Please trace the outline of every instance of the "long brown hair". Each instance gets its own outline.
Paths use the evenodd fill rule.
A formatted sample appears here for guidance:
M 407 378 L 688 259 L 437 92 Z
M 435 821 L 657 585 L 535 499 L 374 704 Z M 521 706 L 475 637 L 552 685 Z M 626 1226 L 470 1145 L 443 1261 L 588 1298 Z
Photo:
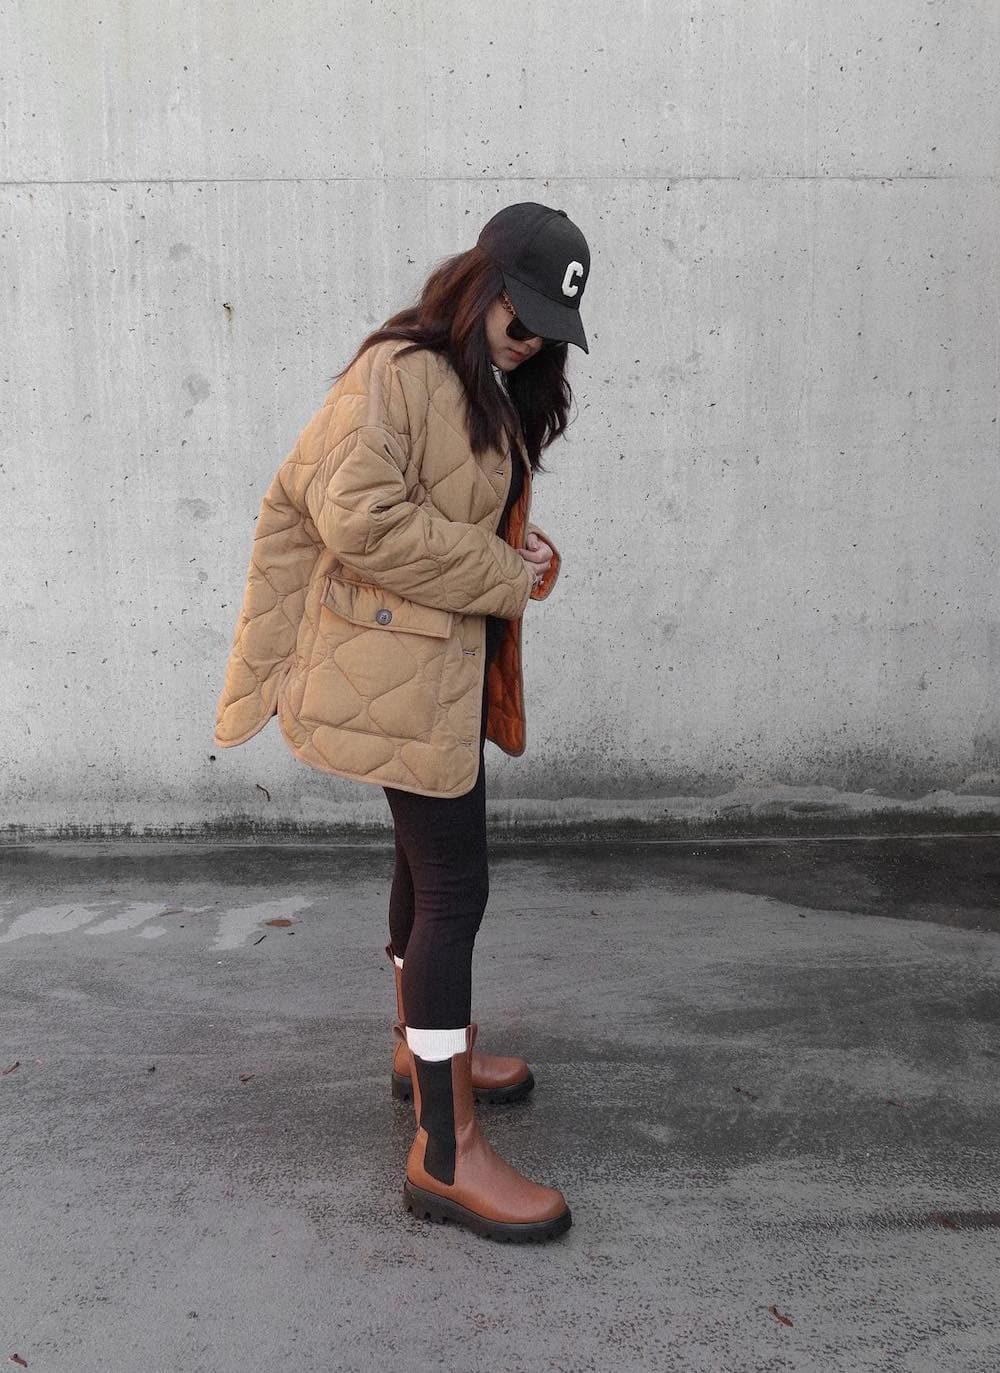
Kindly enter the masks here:
M 408 342 L 401 355 L 424 348 L 446 356 L 461 380 L 465 393 L 470 447 L 477 454 L 500 447 L 505 436 L 517 447 L 515 415 L 524 434 L 526 453 L 533 471 L 542 469 L 540 455 L 567 427 L 572 395 L 565 373 L 567 344 L 545 348 L 503 376 L 504 388 L 496 385 L 485 330 L 485 314 L 504 288 L 500 270 L 479 246 L 445 260 L 428 276 L 417 303 L 395 314 L 364 340 L 340 376 L 369 348 L 389 339 Z

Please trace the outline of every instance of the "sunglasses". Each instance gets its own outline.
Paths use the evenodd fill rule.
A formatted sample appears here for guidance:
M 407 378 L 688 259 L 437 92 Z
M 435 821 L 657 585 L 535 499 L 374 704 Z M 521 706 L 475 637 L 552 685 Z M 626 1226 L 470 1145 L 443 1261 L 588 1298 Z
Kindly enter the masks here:
M 504 290 L 500 296 L 500 301 L 503 307 L 512 317 L 506 329 L 506 335 L 514 341 L 524 342 L 538 336 L 518 319 L 515 308 Z M 563 341 L 552 339 L 543 339 L 542 346 L 544 350 L 558 345 Z

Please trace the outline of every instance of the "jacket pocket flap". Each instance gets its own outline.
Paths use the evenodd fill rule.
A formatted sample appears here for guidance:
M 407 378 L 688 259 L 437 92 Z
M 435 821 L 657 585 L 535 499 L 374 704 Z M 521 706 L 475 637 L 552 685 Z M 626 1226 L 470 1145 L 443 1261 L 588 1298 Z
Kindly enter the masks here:
M 331 576 L 327 580 L 327 586 L 323 603 L 337 615 L 353 623 L 376 629 L 422 634 L 440 638 L 449 638 L 452 632 L 454 612 L 418 604 L 382 587 L 369 583 L 354 583 Z

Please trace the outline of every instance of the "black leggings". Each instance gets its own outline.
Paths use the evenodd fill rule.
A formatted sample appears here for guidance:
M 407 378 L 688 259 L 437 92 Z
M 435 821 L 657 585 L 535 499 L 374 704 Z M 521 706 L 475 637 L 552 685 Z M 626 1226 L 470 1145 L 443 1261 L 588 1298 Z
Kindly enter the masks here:
M 408 1023 L 417 1028 L 444 1029 L 466 1026 L 471 1020 L 472 954 L 489 895 L 486 829 L 484 752 L 487 703 L 484 677 L 478 773 L 474 787 L 462 796 L 451 798 L 431 797 L 388 787 L 384 789 L 393 817 L 395 834 L 395 861 L 389 905 L 389 925 L 393 952 L 403 959 L 403 995 Z

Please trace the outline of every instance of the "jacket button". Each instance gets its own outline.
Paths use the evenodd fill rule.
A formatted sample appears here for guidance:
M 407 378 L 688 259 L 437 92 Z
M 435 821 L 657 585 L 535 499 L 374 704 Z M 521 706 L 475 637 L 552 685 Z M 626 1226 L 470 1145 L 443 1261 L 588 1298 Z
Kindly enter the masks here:
M 392 612 L 388 609 L 382 608 L 377 611 L 375 618 L 376 622 L 381 625 L 386 625 L 390 623 L 392 619 Z

